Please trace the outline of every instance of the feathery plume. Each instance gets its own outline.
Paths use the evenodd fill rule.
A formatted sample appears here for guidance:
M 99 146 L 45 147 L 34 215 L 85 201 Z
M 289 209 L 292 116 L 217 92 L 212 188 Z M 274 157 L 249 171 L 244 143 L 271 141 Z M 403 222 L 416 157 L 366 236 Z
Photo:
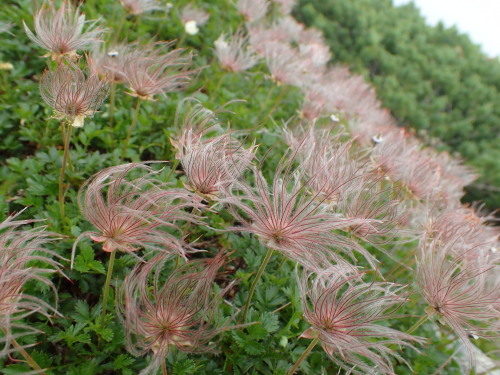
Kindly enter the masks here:
M 258 62 L 258 58 L 248 45 L 248 37 L 244 36 L 243 31 L 239 30 L 235 34 L 231 36 L 230 40 L 226 42 L 226 35 L 222 33 L 215 42 L 215 53 L 222 67 L 227 70 L 233 72 L 239 72 L 247 70 L 253 66 Z
M 233 138 L 231 134 L 226 134 L 206 141 L 206 142 L 201 141 L 189 143 L 179 151 L 179 158 L 184 171 L 188 180 L 186 188 L 193 191 L 208 200 L 212 200 L 217 199 L 220 195 L 225 193 L 231 184 L 239 179 L 245 170 L 250 164 L 254 156 L 256 149 L 255 145 L 249 149 L 245 149 L 241 143 Z
M 185 49 L 176 49 L 168 51 L 174 42 L 156 42 L 148 45 L 141 46 L 137 45 L 129 50 L 124 63 L 123 74 L 131 91 L 130 95 L 139 97 L 144 100 L 153 100 L 153 96 L 159 94 L 163 94 L 180 90 L 188 84 L 194 71 L 188 69 L 191 63 L 192 58 L 192 54 L 184 55 Z
M 89 48 L 94 43 L 102 42 L 101 37 L 105 30 L 98 26 L 98 20 L 94 21 L 85 21 L 85 15 L 80 13 L 80 9 L 72 6 L 69 0 L 64 0 L 57 10 L 51 1 L 50 4 L 44 3 L 34 16 L 34 27 L 36 35 L 31 31 L 23 21 L 24 27 L 28 36 L 33 42 L 49 51 L 47 55 L 55 59 L 65 56 L 73 59 L 77 57 L 77 51 Z M 86 31 L 82 31 L 86 23 L 87 24 Z
M 439 237 L 431 239 L 426 236 L 421 241 L 417 263 L 416 279 L 419 291 L 428 304 L 425 312 L 431 317 L 437 316 L 439 322 L 450 327 L 464 344 L 469 354 L 469 369 L 473 366 L 475 359 L 473 346 L 470 340 L 470 336 L 490 338 L 489 332 L 494 332 L 492 337 L 498 337 L 500 312 L 498 302 L 500 298 L 500 286 L 497 279 L 494 286 L 487 283 L 487 275 L 496 271 L 492 265 L 485 265 L 480 262 L 469 262 L 466 258 L 467 253 L 475 248 L 465 247 L 461 234 L 445 241 Z M 458 246 L 464 246 L 463 251 L 455 251 Z
M 376 323 L 398 317 L 393 314 L 398 306 L 405 302 L 405 298 L 398 295 L 402 288 L 388 283 L 373 283 L 368 284 L 361 281 L 361 275 L 357 274 L 347 276 L 341 273 L 325 271 L 321 273 L 303 272 L 298 278 L 305 320 L 313 327 L 308 328 L 300 337 L 312 339 L 317 338 L 325 351 L 334 362 L 345 370 L 355 374 L 370 374 L 375 373 L 395 375 L 391 357 L 407 363 L 398 353 L 391 349 L 392 345 L 404 346 L 414 348 L 412 342 L 422 343 L 424 340 Z
M 156 374 L 160 366 L 164 365 L 166 357 L 172 348 L 187 352 L 196 353 L 214 351 L 213 340 L 216 335 L 230 327 L 218 326 L 216 321 L 217 307 L 225 290 L 214 296 L 212 292 L 212 286 L 215 276 L 225 260 L 224 256 L 219 255 L 215 258 L 189 262 L 177 268 L 162 285 L 159 276 L 164 262 L 157 257 L 145 264 L 137 266 L 124 281 L 118 293 L 119 299 L 119 315 L 126 330 L 126 342 L 128 351 L 136 357 L 152 352 L 152 360 L 148 367 L 141 371 L 140 375 Z
M 200 200 L 194 195 L 182 189 L 173 189 L 167 184 L 155 179 L 154 175 L 158 173 L 145 163 L 131 163 L 104 169 L 85 182 L 78 193 L 78 201 L 81 212 L 96 228 L 97 232 L 90 231 L 82 233 L 76 240 L 73 246 L 72 264 L 77 243 L 84 237 L 89 237 L 97 242 L 103 243 L 103 251 L 110 252 L 117 250 L 131 254 L 141 248 L 150 251 L 157 251 L 165 253 L 176 253 L 181 256 L 185 256 L 186 250 L 191 250 L 179 239 L 167 231 L 168 229 L 181 232 L 178 226 L 180 221 L 200 223 L 198 217 L 183 210 L 187 208 L 203 208 L 202 204 L 196 202 Z M 129 180 L 134 173 L 141 176 Z
M 56 310 L 39 298 L 27 294 L 23 292 L 24 285 L 29 281 L 34 280 L 44 283 L 53 289 L 55 294 L 55 289 L 50 280 L 46 278 L 46 274 L 59 270 L 61 265 L 51 257 L 61 257 L 53 252 L 44 248 L 45 244 L 51 241 L 54 234 L 47 232 L 44 227 L 21 230 L 22 225 L 33 223 L 33 220 L 14 220 L 19 214 L 10 217 L 0 224 L 0 274 L 0 346 L 0 356 L 6 355 L 18 350 L 17 338 L 27 335 L 41 332 L 36 329 L 18 321 L 37 312 L 49 317 Z M 54 269 L 34 267 L 30 265 L 32 261 L 41 262 Z
M 45 102 L 54 109 L 54 118 L 66 121 L 74 127 L 83 127 L 85 117 L 91 117 L 99 108 L 103 103 L 107 96 L 108 92 L 108 83 L 103 79 L 99 78 L 96 72 L 90 69 L 90 72 L 84 72 L 75 65 L 69 65 L 59 64 L 54 71 L 45 70 L 40 80 L 40 89 L 41 95 Z
M 374 259 L 367 251 L 355 244 L 346 237 L 336 232 L 354 225 L 359 225 L 369 221 L 362 219 L 349 219 L 329 212 L 325 203 L 329 197 L 320 197 L 319 193 L 309 194 L 310 186 L 310 181 L 303 182 L 303 173 L 299 170 L 292 171 L 295 154 L 288 158 L 286 154 L 280 162 L 274 175 L 273 183 L 269 185 L 263 175 L 257 168 L 253 168 L 255 184 L 255 189 L 242 182 L 236 182 L 231 187 L 231 194 L 219 201 L 229 204 L 232 214 L 242 226 L 231 229 L 252 233 L 258 236 L 266 246 L 275 250 L 310 269 L 317 270 L 334 260 L 338 263 L 346 262 L 331 249 L 334 248 L 354 258 L 352 254 L 353 250 L 361 252 L 366 259 L 373 264 Z
M 237 9 L 239 13 L 245 17 L 246 21 L 251 22 L 259 21 L 261 19 L 265 16 L 268 10 L 270 4 L 268 0 L 239 0 L 236 4 Z
M 137 15 L 148 12 L 156 10 L 164 10 L 167 8 L 163 6 L 158 0 L 120 0 L 121 3 L 128 12 L 133 15 Z
M 92 66 L 93 70 L 103 77 L 116 83 L 123 83 L 127 80 L 124 75 L 125 63 L 128 57 L 129 50 L 135 46 L 122 43 L 109 45 L 102 48 L 94 48 L 92 52 Z

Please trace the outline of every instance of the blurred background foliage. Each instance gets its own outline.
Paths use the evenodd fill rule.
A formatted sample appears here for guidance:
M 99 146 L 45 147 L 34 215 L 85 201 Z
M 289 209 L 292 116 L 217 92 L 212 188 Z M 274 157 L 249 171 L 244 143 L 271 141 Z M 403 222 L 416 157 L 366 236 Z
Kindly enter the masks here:
M 295 16 L 309 26 L 314 26 L 323 31 L 333 55 L 332 63 L 349 65 L 353 72 L 364 75 L 376 88 L 378 97 L 391 112 L 401 126 L 407 126 L 415 129 L 418 135 L 439 149 L 457 153 L 470 165 L 474 166 L 481 176 L 475 183 L 469 186 L 465 201 L 484 201 L 491 211 L 500 206 L 500 60 L 487 57 L 466 35 L 460 33 L 457 28 L 446 28 L 442 23 L 430 27 L 413 3 L 395 8 L 391 0 L 301 0 L 295 10 Z

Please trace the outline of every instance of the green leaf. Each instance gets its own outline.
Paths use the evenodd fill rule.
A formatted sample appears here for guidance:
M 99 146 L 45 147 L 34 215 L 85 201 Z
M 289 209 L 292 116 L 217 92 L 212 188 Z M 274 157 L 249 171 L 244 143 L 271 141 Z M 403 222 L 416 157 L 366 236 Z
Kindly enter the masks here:
M 98 261 L 94 259 L 95 255 L 94 251 L 90 245 L 86 244 L 81 244 L 80 254 L 76 256 L 75 261 L 74 267 L 77 271 L 87 273 L 92 273 L 105 274 L 105 268 L 102 262 Z
M 134 359 L 125 354 L 121 354 L 119 355 L 118 355 L 113 364 L 115 370 L 124 369 L 125 369 L 134 362 Z

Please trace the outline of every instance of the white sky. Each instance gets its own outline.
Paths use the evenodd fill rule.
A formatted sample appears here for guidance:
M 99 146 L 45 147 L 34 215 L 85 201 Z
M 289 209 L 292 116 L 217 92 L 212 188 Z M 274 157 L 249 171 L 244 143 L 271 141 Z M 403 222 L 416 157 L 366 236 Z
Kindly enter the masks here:
M 395 5 L 402 5 L 413 1 L 420 10 L 423 16 L 427 19 L 429 24 L 434 25 L 439 21 L 443 21 L 446 26 L 450 27 L 455 25 L 463 33 L 467 33 L 474 43 L 481 45 L 483 52 L 492 57 L 500 56 L 500 0 L 393 0 Z

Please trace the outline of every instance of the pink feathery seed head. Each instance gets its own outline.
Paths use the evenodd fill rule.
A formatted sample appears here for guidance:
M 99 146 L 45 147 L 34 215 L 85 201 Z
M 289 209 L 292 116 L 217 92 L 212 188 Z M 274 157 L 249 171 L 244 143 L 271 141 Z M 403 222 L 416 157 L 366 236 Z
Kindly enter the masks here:
M 442 242 L 449 243 L 454 243 L 453 241 L 457 236 L 461 236 L 462 242 L 455 242 L 458 246 L 450 248 L 454 253 L 464 257 L 470 261 L 477 259 L 483 259 L 485 255 L 491 254 L 492 260 L 496 257 L 493 250 L 499 238 L 499 229 L 491 224 L 497 219 L 491 214 L 485 214 L 481 213 L 481 209 L 475 206 L 470 207 L 467 206 L 449 207 L 443 210 L 432 206 L 422 224 L 424 235 L 428 238 L 432 238 L 439 237 Z M 467 251 L 465 255 L 460 252 L 468 248 L 474 251 Z
M 169 232 L 174 231 L 180 232 L 179 221 L 200 223 L 199 217 L 184 210 L 195 208 L 202 209 L 203 205 L 199 202 L 199 198 L 183 189 L 175 189 L 155 178 L 159 172 L 154 170 L 149 163 L 132 163 L 108 168 L 96 174 L 84 183 L 79 192 L 78 201 L 82 214 L 96 227 L 97 231 L 82 233 L 73 244 L 72 264 L 77 244 L 82 237 L 89 237 L 97 242 L 103 243 L 103 250 L 109 252 L 118 251 L 132 253 L 141 248 L 152 252 L 175 253 L 184 257 L 187 250 L 193 250 L 184 244 L 182 240 Z
M 331 60 L 331 55 L 330 48 L 326 44 L 318 43 L 309 43 L 307 44 L 299 44 L 299 54 L 304 60 L 305 69 L 311 72 L 318 73 L 323 73 L 326 69 L 327 63 Z
M 245 170 L 250 164 L 255 155 L 257 147 L 254 145 L 247 149 L 229 133 L 206 141 L 207 142 L 200 141 L 188 144 L 179 153 L 182 166 L 188 180 L 186 188 L 193 191 L 198 194 L 203 198 L 209 200 L 214 200 L 225 193 L 233 182 L 238 181 Z
M 286 46 L 290 43 L 290 37 L 287 33 L 287 31 L 282 29 L 274 24 L 270 27 L 266 27 L 260 23 L 254 25 L 247 25 L 250 47 L 258 54 L 265 57 L 266 50 L 270 50 L 274 46 L 278 44 L 282 44 Z
M 485 265 L 480 262 L 473 263 L 466 260 L 466 253 L 475 249 L 468 248 L 459 233 L 455 238 L 445 241 L 439 237 L 431 238 L 424 237 L 421 241 L 417 261 L 416 279 L 419 291 L 428 304 L 426 311 L 428 315 L 432 317 L 437 316 L 439 322 L 450 327 L 463 342 L 469 353 L 469 364 L 471 368 L 475 360 L 474 351 L 469 336 L 475 336 L 487 338 L 498 337 L 500 313 L 498 302 L 500 298 L 500 286 L 497 279 L 495 285 L 487 283 L 489 273 L 496 271 L 492 265 Z M 458 256 L 455 248 L 461 245 L 465 247 Z
M 215 336 L 231 327 L 218 325 L 216 321 L 217 309 L 225 290 L 215 296 L 211 291 L 214 279 L 225 260 L 225 256 L 219 255 L 214 258 L 188 262 L 175 269 L 165 281 L 161 282 L 161 273 L 164 262 L 158 256 L 145 264 L 136 266 L 129 276 L 124 281 L 118 292 L 118 302 L 119 316 L 126 330 L 127 350 L 136 357 L 152 352 L 153 358 L 149 366 L 141 372 L 141 375 L 156 374 L 159 368 L 172 348 L 186 352 L 197 353 L 211 351 L 215 351 L 213 343 Z
M 447 201 L 449 205 L 453 204 L 460 205 L 460 200 L 465 193 L 464 188 L 475 180 L 480 176 L 471 169 L 473 168 L 463 165 L 462 160 L 455 158 L 446 152 L 439 153 L 433 148 L 426 148 L 424 151 L 429 159 L 429 162 L 435 166 L 438 171 L 440 176 L 439 187 L 438 189 L 443 198 Z
M 236 7 L 239 13 L 249 22 L 255 22 L 261 20 L 267 13 L 270 4 L 268 0 L 237 0 Z
M 264 47 L 264 57 L 269 70 L 270 71 L 272 80 L 279 84 L 284 84 L 298 86 L 302 83 L 305 76 L 305 71 L 306 67 L 305 62 L 299 55 L 297 50 L 287 44 L 278 42 L 267 43 Z
M 371 156 L 375 164 L 375 167 L 392 179 L 397 180 L 401 171 L 403 171 L 407 164 L 411 159 L 415 160 L 415 155 L 417 155 L 420 144 L 407 133 L 403 130 L 393 130 L 380 135 L 373 143 L 371 152 Z
M 309 179 L 309 187 L 313 194 L 317 194 L 322 199 L 326 198 L 325 203 L 336 205 L 343 194 L 355 185 L 359 185 L 360 179 L 367 173 L 366 158 L 360 153 L 353 150 L 353 141 L 341 141 L 346 135 L 341 128 L 318 128 L 311 124 L 308 128 L 300 127 L 291 131 L 284 129 L 285 137 L 290 148 L 296 152 L 305 176 Z
M 210 14 L 206 11 L 200 8 L 195 7 L 191 2 L 183 8 L 181 12 L 181 18 L 183 23 L 186 24 L 189 22 L 195 22 L 196 26 L 202 26 L 206 24 L 210 18 Z
M 83 127 L 85 117 L 92 117 L 96 111 L 100 108 L 108 95 L 109 87 L 106 79 L 100 78 L 92 67 L 91 61 L 89 71 L 83 71 L 75 65 L 59 64 L 56 69 L 52 71 L 46 70 L 43 74 L 40 80 L 40 92 L 42 97 L 47 104 L 53 108 L 54 112 L 54 118 L 65 121 L 75 127 Z
M 171 143 L 177 151 L 176 157 L 181 159 L 182 150 L 186 149 L 192 144 L 202 143 L 207 142 L 202 138 L 211 138 L 223 134 L 223 128 L 217 114 L 226 113 L 233 113 L 227 107 L 238 100 L 231 101 L 213 111 L 204 107 L 200 101 L 192 97 L 186 97 L 179 104 L 176 113 L 174 124 L 175 133 L 171 137 Z
M 299 169 L 293 169 L 296 153 L 288 153 L 281 160 L 274 175 L 273 183 L 269 185 L 259 169 L 253 167 L 255 187 L 250 186 L 243 182 L 235 182 L 231 187 L 231 194 L 223 198 L 219 202 L 228 204 L 233 215 L 241 226 L 231 228 L 231 230 L 248 232 L 257 235 L 266 246 L 280 252 L 291 259 L 311 269 L 320 269 L 326 264 L 330 264 L 333 260 L 337 263 L 345 263 L 344 259 L 335 252 L 339 251 L 348 255 L 354 260 L 353 251 L 360 251 L 370 263 L 374 263 L 373 257 L 365 250 L 337 231 L 362 223 L 366 220 L 354 219 L 346 219 L 339 215 L 329 212 L 325 203 L 328 197 L 320 198 L 317 193 L 310 194 L 310 184 L 307 179 L 303 179 L 303 172 Z
M 318 338 L 325 351 L 334 362 L 341 367 L 355 374 L 372 374 L 375 369 L 376 373 L 395 375 L 391 357 L 407 363 L 391 346 L 405 346 L 415 349 L 412 343 L 422 344 L 425 340 L 375 323 L 399 317 L 394 312 L 407 300 L 401 293 L 403 288 L 390 283 L 363 283 L 360 274 L 350 274 L 346 272 L 340 272 L 336 273 L 327 271 L 316 273 L 305 271 L 298 275 L 298 282 L 301 295 L 304 317 L 311 326 L 300 336 L 306 338 Z
M 137 15 L 156 10 L 167 10 L 168 8 L 164 6 L 157 0 L 120 0 L 121 3 L 127 11 L 129 13 L 133 15 Z
M 23 292 L 24 285 L 28 282 L 34 280 L 48 285 L 53 290 L 57 303 L 57 294 L 53 285 L 46 275 L 61 269 L 61 264 L 52 258 L 62 258 L 52 251 L 45 249 L 44 245 L 54 240 L 55 234 L 46 231 L 44 227 L 40 227 L 28 229 L 20 229 L 22 225 L 30 224 L 36 222 L 35 220 L 13 220 L 21 213 L 11 216 L 0 224 L 0 325 L 3 329 L 0 333 L 0 356 L 7 355 L 19 349 L 11 346 L 12 340 L 19 337 L 39 332 L 38 330 L 18 321 L 25 317 L 38 312 L 50 318 L 51 314 L 57 313 L 55 309 L 39 298 L 27 294 Z M 31 262 L 43 262 L 48 268 L 42 268 L 31 265 Z
M 131 91 L 129 95 L 138 97 L 144 100 L 153 100 L 154 95 L 178 91 L 184 88 L 190 82 L 191 77 L 195 70 L 189 70 L 192 59 L 192 53 L 186 54 L 184 49 L 179 49 L 169 50 L 174 42 L 152 42 L 147 45 L 136 45 L 130 49 L 124 62 L 123 74 Z
M 86 49 L 96 43 L 102 42 L 101 38 L 105 29 L 98 27 L 98 21 L 85 21 L 85 15 L 80 13 L 80 9 L 72 6 L 70 0 L 64 0 L 58 9 L 55 8 L 53 2 L 43 4 L 34 17 L 34 25 L 35 33 L 32 32 L 23 21 L 25 30 L 28 36 L 33 42 L 49 51 L 47 55 L 54 59 L 58 59 L 64 56 L 71 58 L 77 58 L 77 51 Z M 86 23 L 87 25 L 86 30 L 82 31 Z
M 221 66 L 226 70 L 233 72 L 241 72 L 249 69 L 257 63 L 259 59 L 255 53 L 249 48 L 248 41 L 248 37 L 244 35 L 243 31 L 240 29 L 228 40 L 226 40 L 226 35 L 222 33 L 215 42 L 215 53 Z
M 100 48 L 94 48 L 91 55 L 93 63 L 92 66 L 95 71 L 101 76 L 115 83 L 123 83 L 127 80 L 123 73 L 129 50 L 135 46 L 133 44 L 118 43 L 120 44 L 114 44 Z
M 400 187 L 387 181 L 380 175 L 373 173 L 367 172 L 354 184 L 347 191 L 340 199 L 336 211 L 342 213 L 345 217 L 354 218 L 371 219 L 372 221 L 351 227 L 352 234 L 374 244 L 380 244 L 388 242 L 395 234 L 399 232 L 399 225 L 407 220 L 407 212 L 402 209 L 403 195 Z

